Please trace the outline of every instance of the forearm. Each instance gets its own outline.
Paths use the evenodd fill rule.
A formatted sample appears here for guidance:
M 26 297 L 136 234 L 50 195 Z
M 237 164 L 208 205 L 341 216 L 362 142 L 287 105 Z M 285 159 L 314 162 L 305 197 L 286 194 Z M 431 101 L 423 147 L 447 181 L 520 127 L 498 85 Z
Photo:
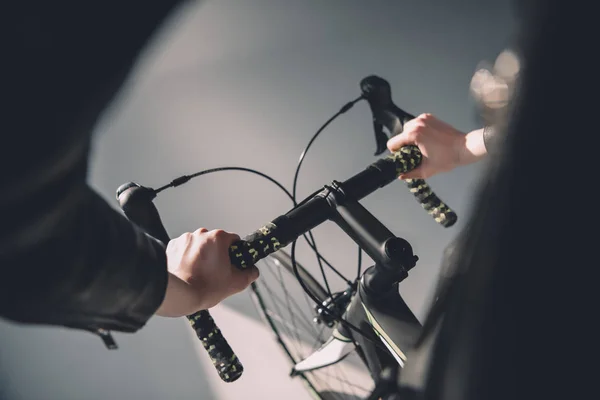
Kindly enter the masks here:
M 161 304 L 167 282 L 166 259 L 163 247 L 143 233 L 112 208 L 86 185 L 89 137 L 98 118 L 120 88 L 136 59 L 157 28 L 180 0 L 146 3 L 142 13 L 135 3 L 63 5 L 45 2 L 28 3 L 12 14 L 7 24 L 14 46 L 8 47 L 6 56 L 9 80 L 3 89 L 13 105 L 4 122 L 5 131 L 10 132 L 12 140 L 2 158 L 4 168 L 0 172 L 0 183 L 3 195 L 0 199 L 0 316 L 23 322 L 62 325 L 86 329 L 94 325 L 113 330 L 134 331 L 140 328 Z
M 89 188 L 84 188 L 79 204 L 68 210 L 52 209 L 47 213 L 61 213 L 65 215 L 56 225 L 46 224 L 40 220 L 32 221 L 31 227 L 47 233 L 47 238 L 31 245 L 11 246 L 15 250 L 3 252 L 1 259 L 4 275 L 0 283 L 0 315 L 18 322 L 67 326 L 82 329 L 100 328 L 128 332 L 133 332 L 141 328 L 156 311 L 164 298 L 167 280 L 166 256 L 163 247 L 134 226 Z M 13 209 L 15 215 L 26 210 Z

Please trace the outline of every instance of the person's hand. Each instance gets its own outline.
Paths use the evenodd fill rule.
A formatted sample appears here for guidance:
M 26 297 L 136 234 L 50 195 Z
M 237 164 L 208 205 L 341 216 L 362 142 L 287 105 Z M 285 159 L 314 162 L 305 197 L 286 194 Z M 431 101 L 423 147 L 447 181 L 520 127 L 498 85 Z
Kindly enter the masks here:
M 390 139 L 387 144 L 388 149 L 394 152 L 407 145 L 414 145 L 418 146 L 423 156 L 421 164 L 413 170 L 399 176 L 400 179 L 425 179 L 437 174 L 449 171 L 459 166 L 468 164 L 476 161 L 486 154 L 482 136 L 482 130 L 478 130 L 465 134 L 430 114 L 422 114 L 407 122 L 402 133 Z
M 208 230 L 201 228 L 192 233 L 186 233 L 170 241 L 166 249 L 169 274 L 169 281 L 166 296 L 157 313 L 162 316 L 177 317 L 191 314 L 200 310 L 211 308 L 226 298 L 242 291 L 258 278 L 259 274 L 258 270 L 254 265 L 245 270 L 240 270 L 231 264 L 228 249 L 233 242 L 240 239 L 238 235 L 219 230 Z
M 421 151 L 423 156 L 421 164 L 415 169 L 406 173 L 401 175 L 399 179 L 414 179 L 419 178 L 424 179 L 440 173 L 448 171 L 460 165 L 460 158 L 461 150 L 464 146 L 465 134 L 461 132 L 430 114 L 422 114 L 417 117 L 407 122 L 405 125 L 402 133 L 390 139 L 387 144 L 388 149 L 393 152 L 398 150 L 402 147 L 408 145 L 417 145 Z

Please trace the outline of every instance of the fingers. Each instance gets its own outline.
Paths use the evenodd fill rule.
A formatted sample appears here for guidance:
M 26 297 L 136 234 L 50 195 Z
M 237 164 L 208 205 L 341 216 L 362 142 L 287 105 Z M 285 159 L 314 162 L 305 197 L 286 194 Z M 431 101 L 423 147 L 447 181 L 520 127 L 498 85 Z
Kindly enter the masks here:
M 259 278 L 260 274 L 258 268 L 254 265 L 242 270 L 231 263 L 231 267 L 235 270 L 234 275 L 234 282 L 231 283 L 236 293 L 244 290 L 253 282 Z M 240 236 L 236 234 L 217 229 L 209 233 L 222 241 L 228 248 L 235 242 L 241 240 Z
M 250 283 L 254 282 L 256 280 L 260 277 L 260 272 L 256 266 L 257 265 L 253 265 L 251 269 L 250 267 Z
M 205 228 L 200 228 L 193 232 L 193 235 L 199 236 L 202 234 L 207 234 L 207 237 L 213 240 L 227 245 L 228 246 L 234 242 L 240 240 L 240 236 L 236 234 L 226 231 L 222 229 L 217 229 L 209 231 Z
M 244 270 L 240 270 L 234 267 L 236 271 L 230 285 L 232 291 L 231 295 L 237 293 L 244 291 L 250 284 L 258 279 L 261 274 L 256 266 L 252 266 Z
M 404 146 L 413 145 L 418 146 L 424 156 L 421 163 L 417 168 L 400 175 L 399 178 L 403 180 L 408 179 L 426 179 L 426 174 L 428 161 L 427 154 L 423 147 L 423 138 L 427 130 L 439 126 L 441 122 L 431 114 L 424 113 L 406 123 L 402 133 L 390 139 L 387 144 L 388 149 L 393 152 L 397 151 Z
M 240 236 L 234 233 L 228 232 L 223 231 L 223 239 L 227 241 L 227 245 L 228 247 L 233 243 L 237 241 L 241 240 Z
M 404 125 L 402 133 L 390 139 L 387 144 L 388 149 L 393 152 L 396 151 L 402 147 L 408 145 L 419 145 L 421 141 L 422 136 L 428 128 L 440 127 L 442 122 L 432 115 L 428 113 L 424 113 L 409 121 Z
M 209 236 L 210 236 L 220 241 L 222 241 L 228 245 L 240 239 L 239 235 L 220 229 L 216 229 L 208 232 Z
M 413 145 L 418 145 L 423 154 L 423 150 L 419 145 L 422 132 L 422 123 L 416 120 L 412 120 L 405 124 L 405 128 L 404 132 L 390 139 L 387 144 L 388 149 L 393 152 L 397 151 L 404 146 Z M 398 176 L 401 179 L 409 179 L 422 178 L 424 174 L 423 168 L 423 164 L 426 164 L 427 160 L 425 155 L 424 155 L 420 165 L 414 169 Z
M 242 282 L 241 282 L 243 285 L 242 290 L 249 286 L 250 284 L 258 279 L 260 275 L 259 269 L 255 266 L 254 265 L 243 271 L 240 271 L 243 277 Z
M 402 147 L 409 145 L 413 145 L 417 144 L 419 138 L 418 136 L 418 132 L 416 129 L 415 123 L 411 123 L 415 120 L 412 120 L 405 124 L 404 129 L 402 133 L 393 137 L 388 140 L 387 145 L 388 149 L 392 152 L 398 151 Z
M 427 177 L 424 170 L 421 165 L 413 170 L 410 171 L 404 174 L 399 175 L 399 179 L 403 180 L 410 179 L 426 179 Z
M 184 249 L 189 247 L 193 245 L 193 234 L 189 232 L 185 232 L 179 236 L 170 240 L 167 244 L 166 249 L 167 252 L 180 249 Z
M 255 266 L 253 264 L 253 266 L 249 268 L 245 271 L 242 271 L 245 273 L 248 280 L 247 285 L 251 285 L 250 284 L 258 279 L 260 275 L 259 269 Z

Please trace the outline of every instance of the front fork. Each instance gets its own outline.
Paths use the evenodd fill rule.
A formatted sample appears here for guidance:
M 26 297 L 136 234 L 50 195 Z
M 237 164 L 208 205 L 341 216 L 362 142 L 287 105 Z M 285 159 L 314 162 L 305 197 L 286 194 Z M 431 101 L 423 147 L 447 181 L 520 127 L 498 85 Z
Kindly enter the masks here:
M 341 323 L 337 323 L 337 330 L 339 334 L 353 341 L 356 347 L 356 351 L 367 366 L 373 379 L 377 382 L 383 371 L 397 366 L 398 364 L 394 358 L 388 351 L 384 349 L 381 341 L 368 321 L 367 315 L 360 297 L 360 290 L 357 290 L 351 301 L 343 318 L 350 324 L 360 329 L 364 335 L 355 331 Z
M 355 343 L 357 352 L 370 371 L 371 376 L 375 383 L 375 387 L 367 399 L 368 400 L 388 400 L 397 399 L 396 395 L 397 391 L 397 379 L 400 366 L 393 356 L 381 346 L 382 342 L 379 338 L 370 324 L 364 307 L 360 297 L 360 291 L 356 292 L 346 312 L 345 319 L 351 324 L 360 328 L 368 337 L 353 331 L 346 327 L 338 323 L 338 329 L 342 335 L 349 335 Z
M 364 335 L 350 328 L 345 323 L 337 322 L 330 338 L 316 351 L 304 359 L 295 364 L 291 372 L 292 376 L 330 366 L 342 360 L 354 351 L 356 351 L 369 370 L 372 378 L 376 381 L 386 367 L 398 364 L 382 346 L 380 340 L 375 333 L 369 322 L 361 301 L 359 291 L 354 291 L 353 295 L 344 291 L 344 294 L 351 295 L 342 319 L 352 325 L 359 328 Z
M 369 322 L 361 297 L 361 290 L 355 290 L 343 315 L 343 319 L 353 326 L 359 329 L 360 333 L 341 322 L 336 322 L 334 331 L 328 341 L 318 350 L 296 364 L 291 371 L 292 376 L 330 366 L 342 360 L 353 351 L 357 353 L 367 367 L 375 384 L 375 388 L 369 399 L 388 399 L 387 394 L 395 392 L 396 379 L 389 379 L 389 377 L 398 375 L 399 364 L 385 347 Z

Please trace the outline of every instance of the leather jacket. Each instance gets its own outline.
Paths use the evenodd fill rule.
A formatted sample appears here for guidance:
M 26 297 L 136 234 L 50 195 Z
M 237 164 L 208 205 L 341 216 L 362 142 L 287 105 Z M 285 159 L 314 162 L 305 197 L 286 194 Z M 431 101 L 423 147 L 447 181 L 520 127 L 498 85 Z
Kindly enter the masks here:
M 10 43 L 2 61 L 8 69 L 4 75 L 3 94 L 9 109 L 3 109 L 3 131 L 0 147 L 0 268 L 0 317 L 20 323 L 55 325 L 98 332 L 107 342 L 106 330 L 134 332 L 143 327 L 160 305 L 165 295 L 167 280 L 166 255 L 162 245 L 132 224 L 86 183 L 92 141 L 91 133 L 98 118 L 121 87 L 138 55 L 155 30 L 176 5 L 177 1 L 134 3 L 121 1 L 117 4 L 77 2 L 71 4 L 47 2 L 16 3 L 17 10 L 7 18 Z

